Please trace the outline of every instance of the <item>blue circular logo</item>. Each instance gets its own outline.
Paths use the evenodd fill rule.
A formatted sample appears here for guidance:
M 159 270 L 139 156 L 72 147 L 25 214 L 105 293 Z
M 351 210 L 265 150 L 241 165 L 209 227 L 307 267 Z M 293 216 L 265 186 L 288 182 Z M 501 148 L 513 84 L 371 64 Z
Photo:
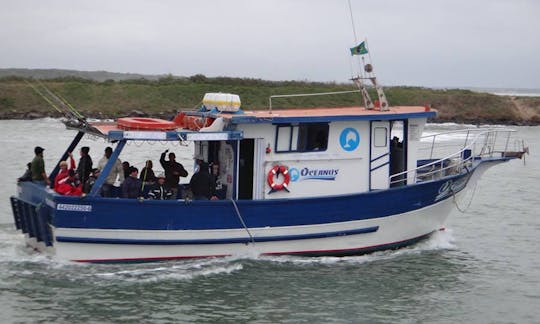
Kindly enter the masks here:
M 340 137 L 340 144 L 343 150 L 348 151 L 352 151 L 356 149 L 359 145 L 360 143 L 360 136 L 357 130 L 353 128 L 346 128 L 341 132 Z
M 290 176 L 290 180 L 294 182 L 298 180 L 300 176 L 300 173 L 298 169 L 294 168 L 290 168 L 289 171 Z

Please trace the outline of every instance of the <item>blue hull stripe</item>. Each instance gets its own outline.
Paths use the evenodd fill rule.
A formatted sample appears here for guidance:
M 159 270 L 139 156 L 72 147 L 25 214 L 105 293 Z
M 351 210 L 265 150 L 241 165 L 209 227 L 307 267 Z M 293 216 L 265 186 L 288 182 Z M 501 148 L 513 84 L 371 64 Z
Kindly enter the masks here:
M 247 243 L 251 243 L 251 238 L 247 237 L 231 238 L 204 239 L 182 240 L 151 240 L 129 239 L 101 238 L 69 237 L 59 236 L 55 238 L 57 242 L 76 243 L 112 244 L 148 245 L 185 245 L 208 244 L 224 244 Z M 255 242 L 288 241 L 295 240 L 314 239 L 335 237 L 342 236 L 370 233 L 378 231 L 379 226 L 373 226 L 364 228 L 350 230 L 329 232 L 308 234 L 256 237 L 253 238 Z

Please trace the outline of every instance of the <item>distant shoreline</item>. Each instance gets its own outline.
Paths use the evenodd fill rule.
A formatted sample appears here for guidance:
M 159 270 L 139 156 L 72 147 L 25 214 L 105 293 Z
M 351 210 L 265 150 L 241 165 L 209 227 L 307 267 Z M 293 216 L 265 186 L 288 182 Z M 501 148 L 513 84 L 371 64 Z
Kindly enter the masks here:
M 152 81 L 144 78 L 121 80 L 108 79 L 101 81 L 71 76 L 48 79 L 41 78 L 37 79 L 17 76 L 3 76 L 0 72 L 0 119 L 35 119 L 47 117 L 60 118 L 62 114 L 57 107 L 52 107 L 35 88 L 42 87 L 63 98 L 86 118 L 113 119 L 124 116 L 133 116 L 172 119 L 178 110 L 189 110 L 199 106 L 205 93 L 212 92 L 234 93 L 240 96 L 244 110 L 257 110 L 268 109 L 268 98 L 273 95 L 285 94 L 340 92 L 355 90 L 352 84 L 346 84 L 294 81 L 271 81 L 255 79 L 220 77 L 212 78 L 201 75 L 186 77 L 165 76 Z M 434 123 L 442 123 L 506 125 L 540 125 L 540 96 L 535 96 L 537 89 L 483 89 L 479 88 L 459 89 L 444 89 L 400 86 L 385 87 L 385 94 L 391 106 L 428 106 L 438 111 L 438 117 L 428 121 Z M 363 105 L 361 97 L 358 93 L 350 93 L 342 95 L 283 98 L 273 101 L 273 109 L 285 108 L 314 107 L 346 107 Z M 376 99 L 376 92 L 370 88 L 371 99 Z M 107 73 L 108 78 L 115 75 Z

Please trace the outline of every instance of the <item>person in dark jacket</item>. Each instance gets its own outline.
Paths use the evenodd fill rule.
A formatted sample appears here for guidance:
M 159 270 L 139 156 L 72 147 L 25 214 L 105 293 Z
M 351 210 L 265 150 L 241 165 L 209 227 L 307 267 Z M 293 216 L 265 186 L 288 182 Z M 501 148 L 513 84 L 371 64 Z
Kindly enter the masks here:
M 220 166 L 218 162 L 214 162 L 211 166 L 211 178 L 214 185 L 213 195 L 218 199 L 224 199 L 226 198 L 227 190 L 227 185 L 222 183 L 220 175 Z
M 138 169 L 135 167 L 130 167 L 129 171 L 129 175 L 122 184 L 121 191 L 122 189 L 121 198 L 136 198 L 141 197 L 141 187 L 142 183 L 140 179 L 138 179 Z
M 78 166 L 76 171 L 78 175 L 79 180 L 83 183 L 85 183 L 88 179 L 91 172 L 93 163 L 89 153 L 90 148 L 86 146 L 81 148 L 80 153 L 81 157 L 79 161 Z
M 124 161 L 123 163 L 122 161 L 122 167 L 124 174 L 124 178 L 125 178 L 129 177 L 130 171 L 130 163 L 128 161 Z
M 157 180 L 155 184 L 151 186 L 148 194 L 148 198 L 151 199 L 160 200 L 164 200 L 171 199 L 172 197 L 172 193 L 167 187 L 165 184 L 165 177 L 163 174 L 159 174 L 157 178 Z
M 44 185 L 49 185 L 50 181 L 45 171 L 45 166 L 44 162 L 43 155 L 44 148 L 38 146 L 34 148 L 35 156 L 31 163 L 31 167 L 32 181 Z
M 27 164 L 27 168 L 25 172 L 22 176 L 17 179 L 18 182 L 32 181 L 32 170 L 31 172 L 32 163 L 30 162 L 28 163 Z
M 178 192 L 178 185 L 181 177 L 187 177 L 188 173 L 185 169 L 182 164 L 178 163 L 175 159 L 175 155 L 173 152 L 169 153 L 169 161 L 165 161 L 165 156 L 169 150 L 167 150 L 162 153 L 160 158 L 160 162 L 165 172 L 166 184 L 173 193 L 173 196 L 176 197 Z
M 193 175 L 190 181 L 190 188 L 193 194 L 193 199 L 198 200 L 206 200 L 211 199 L 214 195 L 214 191 L 215 185 L 209 172 L 209 165 L 205 162 L 201 162 L 199 171 Z
M 144 168 L 141 170 L 139 178 L 144 182 L 145 186 L 150 186 L 156 183 L 157 179 L 153 170 L 153 165 L 152 160 L 147 160 Z
M 84 183 L 83 188 L 83 193 L 87 194 L 90 193 L 91 190 L 96 181 L 99 176 L 100 172 L 100 170 L 96 168 L 93 168 L 88 180 Z

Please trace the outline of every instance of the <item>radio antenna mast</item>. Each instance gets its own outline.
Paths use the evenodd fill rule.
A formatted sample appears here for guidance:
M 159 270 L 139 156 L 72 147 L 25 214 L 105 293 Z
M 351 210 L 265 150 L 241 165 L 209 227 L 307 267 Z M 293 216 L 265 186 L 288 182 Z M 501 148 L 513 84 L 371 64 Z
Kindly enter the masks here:
M 367 43 L 367 39 L 366 39 L 360 43 L 358 43 L 352 9 L 351 0 L 348 0 L 349 9 L 350 13 L 353 32 L 356 46 L 351 48 L 350 47 L 351 56 L 359 55 L 362 68 L 355 78 L 354 76 L 350 79 L 354 82 L 361 92 L 366 109 L 370 110 L 378 107 L 382 111 L 389 111 L 389 105 L 382 87 L 377 81 L 373 68 L 370 52 Z M 369 80 L 376 90 L 378 98 L 375 102 L 372 101 L 367 90 L 364 80 Z M 365 58 L 367 54 L 367 64 Z

